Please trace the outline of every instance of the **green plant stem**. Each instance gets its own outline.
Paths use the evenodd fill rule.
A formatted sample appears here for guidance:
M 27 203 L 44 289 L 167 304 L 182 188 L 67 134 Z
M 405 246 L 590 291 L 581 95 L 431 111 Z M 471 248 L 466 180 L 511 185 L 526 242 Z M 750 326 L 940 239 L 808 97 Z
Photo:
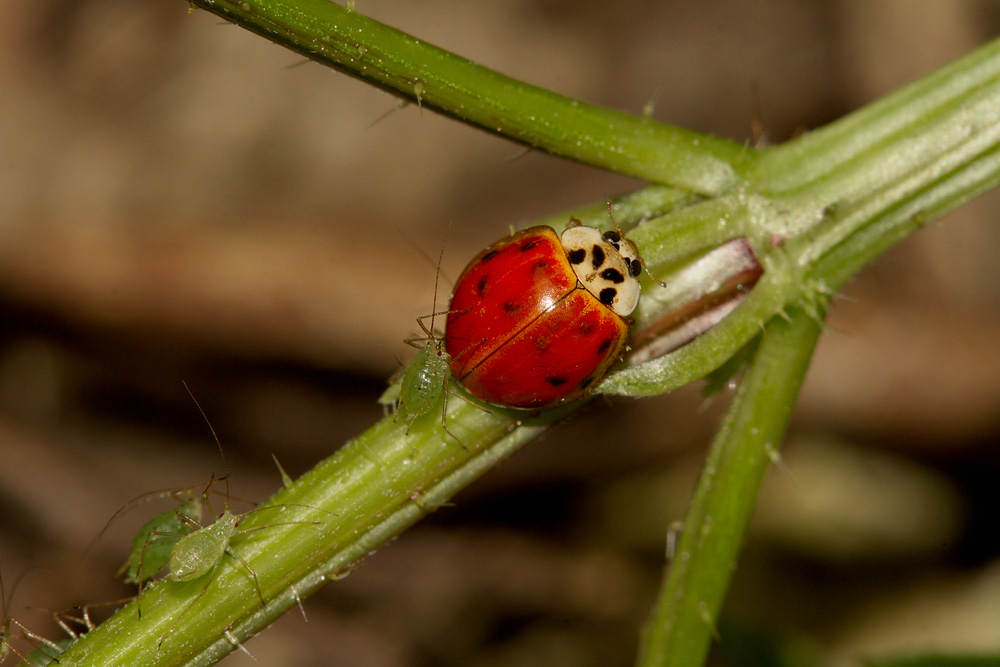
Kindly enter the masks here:
M 560 416 L 557 410 L 527 421 L 525 414 L 496 410 L 491 414 L 457 399 L 449 404 L 449 429 L 463 441 L 441 436 L 440 414 L 424 416 L 407 436 L 407 425 L 385 418 L 266 503 L 274 509 L 256 510 L 241 521 L 240 530 L 260 530 L 235 537 L 231 546 L 253 569 L 267 604 L 262 607 L 249 571 L 234 559 L 225 557 L 214 574 L 188 583 L 162 580 L 144 590 L 141 602 L 133 601 L 83 638 L 60 658 L 60 665 L 114 665 L 209 665 L 328 581 L 347 575 L 362 559 L 513 452 Z
M 524 144 L 597 167 L 707 195 L 722 193 L 736 183 L 738 170 L 747 168 L 755 155 L 740 144 L 575 100 L 500 74 L 327 0 L 194 0 L 190 2 L 306 56 L 417 103 Z
M 752 178 L 768 185 L 768 193 L 774 195 L 793 193 L 807 185 L 821 181 L 862 155 L 906 139 L 920 139 L 924 129 L 939 113 L 962 105 L 966 99 L 980 91 L 994 89 L 1000 72 L 1000 40 L 994 40 L 957 60 L 857 111 L 822 128 L 768 151 L 757 164 Z M 906 160 L 897 160 L 895 165 L 885 165 L 891 169 L 906 168 Z M 989 123 L 995 122 L 995 116 L 978 119 Z
M 767 324 L 747 373 L 740 383 L 724 421 L 712 445 L 694 495 L 657 604 L 651 616 L 637 664 L 644 667 L 703 665 L 712 637 L 717 634 L 716 623 L 724 595 L 736 564 L 746 526 L 751 516 L 760 483 L 783 438 L 801 384 L 822 326 L 812 314 L 794 310 L 787 319 L 774 318 Z
M 828 296 L 877 255 L 936 218 L 1000 183 L 1000 66 L 1000 39 L 975 51 L 929 77 L 935 86 L 919 80 L 877 103 L 882 114 L 865 109 L 799 140 L 767 150 L 745 183 L 727 195 L 674 211 L 630 233 L 652 266 L 676 260 L 671 252 L 688 252 L 729 232 L 746 236 L 767 272 L 752 294 L 728 319 L 702 338 L 661 358 L 611 374 L 597 392 L 634 396 L 651 395 L 670 390 L 715 370 L 749 340 L 753 319 L 758 327 L 790 305 L 815 310 L 812 304 Z M 840 137 L 844 126 L 867 138 L 850 140 L 845 147 L 824 137 Z
M 688 256 L 735 236 L 746 236 L 766 272 L 751 294 L 721 325 L 678 351 L 612 376 L 600 390 L 633 395 L 660 393 L 712 372 L 764 330 L 764 335 L 705 471 L 713 488 L 698 493 L 650 635 L 643 661 L 703 656 L 767 456 L 778 444 L 815 339 L 828 294 L 880 251 L 999 180 L 1000 162 L 995 118 L 1000 97 L 1000 42 L 991 44 L 922 81 L 826 129 L 760 155 L 740 145 L 585 104 L 510 79 L 324 0 L 195 0 L 201 6 L 321 62 L 453 116 L 555 154 L 661 183 L 616 202 L 615 214 L 626 227 L 647 220 L 629 233 L 659 276 L 683 274 Z M 436 414 L 421 417 L 410 430 L 385 418 L 270 501 L 279 508 L 249 514 L 239 528 L 269 527 L 234 538 L 232 547 L 253 567 L 267 605 L 262 606 L 249 570 L 227 556 L 209 578 L 186 583 L 159 581 L 143 593 L 141 619 L 133 602 L 75 644 L 61 657 L 61 665 L 209 665 L 329 580 L 347 575 L 360 561 L 576 406 L 535 414 L 495 409 L 491 415 L 460 400 L 449 402 L 448 427 L 462 442 L 446 437 Z M 604 221 L 603 203 L 575 211 L 587 222 Z M 648 289 L 641 306 L 644 318 L 654 320 L 660 305 Z

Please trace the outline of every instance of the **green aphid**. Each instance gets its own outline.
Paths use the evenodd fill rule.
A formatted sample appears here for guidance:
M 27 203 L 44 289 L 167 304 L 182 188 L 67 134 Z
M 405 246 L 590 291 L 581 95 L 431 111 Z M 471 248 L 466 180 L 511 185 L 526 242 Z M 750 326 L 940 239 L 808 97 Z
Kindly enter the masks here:
M 226 555 L 238 562 L 250 575 L 257 596 L 262 606 L 267 604 L 255 570 L 230 544 L 234 537 L 279 526 L 296 525 L 320 525 L 320 521 L 286 521 L 240 530 L 238 525 L 248 515 L 255 512 L 295 506 L 331 514 L 324 510 L 294 503 L 261 507 L 242 514 L 233 514 L 230 509 L 229 474 L 223 449 L 216 433 L 200 405 L 188 388 L 189 394 L 201 413 L 218 447 L 226 472 L 226 494 L 223 512 L 216 517 L 206 496 L 205 503 L 213 513 L 214 521 L 206 525 L 201 525 L 200 520 L 177 511 L 176 516 L 184 525 L 186 533 L 150 530 L 145 542 L 161 537 L 175 538 L 166 560 L 168 571 L 165 578 L 170 581 L 189 582 L 205 578 L 205 585 L 183 610 L 173 624 L 159 639 L 161 644 L 176 628 L 182 619 L 205 593 L 214 579 L 214 574 Z
M 419 349 L 409 363 L 402 377 L 397 405 L 397 417 L 402 413 L 409 423 L 408 430 L 419 417 L 428 413 L 440 403 L 442 410 L 442 425 L 446 419 L 446 396 L 447 380 L 450 373 L 450 357 L 444 349 L 443 340 L 436 336 L 431 328 L 418 319 L 418 323 L 427 335 L 425 339 L 407 339 L 407 343 L 415 346 Z
M 201 520 L 204 504 L 202 498 L 188 490 L 178 498 L 179 507 L 169 509 L 155 516 L 144 524 L 133 541 L 128 559 L 121 569 L 126 583 L 140 584 L 152 578 L 166 566 L 169 557 L 179 538 L 192 532 Z

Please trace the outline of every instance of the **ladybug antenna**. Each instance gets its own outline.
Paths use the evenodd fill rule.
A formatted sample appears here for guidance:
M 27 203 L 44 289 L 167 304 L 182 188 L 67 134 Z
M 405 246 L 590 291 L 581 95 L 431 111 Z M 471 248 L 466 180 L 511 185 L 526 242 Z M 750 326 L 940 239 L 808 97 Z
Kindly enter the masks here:
M 626 237 L 625 233 L 613 216 L 613 204 L 611 200 L 607 200 L 606 204 L 609 216 L 609 218 L 615 227 L 621 237 Z
M 621 238 L 627 238 L 625 233 L 613 216 L 613 205 L 611 200 L 606 200 L 607 208 L 610 220 L 614 225 L 618 233 Z M 640 253 L 639 257 L 639 261 L 644 271 L 651 280 L 662 287 L 666 287 L 666 283 L 653 276 L 648 267 L 644 259 Z

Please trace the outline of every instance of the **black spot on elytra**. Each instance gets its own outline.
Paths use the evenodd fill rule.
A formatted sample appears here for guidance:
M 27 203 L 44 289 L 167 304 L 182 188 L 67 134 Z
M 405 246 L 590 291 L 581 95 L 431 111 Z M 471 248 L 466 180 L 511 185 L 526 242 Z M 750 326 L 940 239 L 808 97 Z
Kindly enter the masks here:
M 531 239 L 524 243 L 520 248 L 520 252 L 525 252 L 529 251 L 535 247 L 539 243 L 539 239 Z
M 592 251 L 592 264 L 595 269 L 599 268 L 604 263 L 605 259 L 605 254 L 602 248 L 598 245 L 594 245 Z
M 629 265 L 629 269 L 632 276 L 635 277 L 639 276 L 642 268 L 640 260 L 636 259 L 632 259 Z
M 602 278 L 611 282 L 617 284 L 624 282 L 624 277 L 620 271 L 613 268 L 609 268 L 600 273 Z
M 508 301 L 503 302 L 503 308 L 506 313 L 511 316 L 515 315 L 522 307 L 522 304 L 514 302 Z
M 493 250 L 486 253 L 481 257 L 480 262 L 487 262 L 495 258 L 498 253 L 498 250 Z
M 570 263 L 575 265 L 580 264 L 585 260 L 586 256 L 586 251 L 583 249 L 577 249 L 569 252 L 567 256 Z
M 484 274 L 477 283 L 476 288 L 477 293 L 479 297 L 484 297 L 488 284 L 489 280 L 489 274 Z
M 584 321 L 579 325 L 578 331 L 581 336 L 587 337 L 593 334 L 596 328 L 593 322 L 589 321 Z
M 601 290 L 598 297 L 601 303 L 607 306 L 611 306 L 614 302 L 617 295 L 617 290 L 614 288 L 606 288 Z
M 558 387 L 563 385 L 567 383 L 569 379 L 559 376 L 550 376 L 545 378 L 545 381 L 554 387 Z
M 614 337 L 608 337 L 602 341 L 598 348 L 599 353 L 602 355 L 608 351 L 614 342 Z
M 535 348 L 540 352 L 545 352 L 549 345 L 549 338 L 546 336 L 537 336 L 533 341 Z

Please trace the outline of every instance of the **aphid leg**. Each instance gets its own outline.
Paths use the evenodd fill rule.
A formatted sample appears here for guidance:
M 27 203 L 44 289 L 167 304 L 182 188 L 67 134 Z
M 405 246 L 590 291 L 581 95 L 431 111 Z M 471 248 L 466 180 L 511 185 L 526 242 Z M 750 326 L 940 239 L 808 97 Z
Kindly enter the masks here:
M 0 573 L 0 611 L 2 611 L 3 618 L 0 624 L 0 662 L 4 661 L 11 651 L 26 664 L 34 664 L 28 659 L 37 652 L 42 653 L 47 659 L 56 660 L 55 656 L 59 655 L 63 650 L 56 643 L 49 640 L 28 630 L 23 624 L 8 615 L 7 597 L 3 586 L 2 573 Z M 23 636 L 35 645 L 36 650 L 26 656 L 22 654 L 9 642 L 11 625 L 20 629 Z M 26 570 L 18 576 L 11 590 L 11 598 L 12 598 L 21 580 L 28 570 Z
M 446 420 L 447 422 L 447 410 L 448 394 L 452 393 L 447 386 L 447 378 L 445 378 L 443 388 L 445 393 L 442 396 L 442 411 L 441 420 L 442 427 L 446 434 L 452 437 L 464 450 L 468 450 L 464 442 L 452 433 L 447 427 Z
M 113 606 L 120 606 L 131 601 L 134 597 L 127 597 L 116 600 L 98 603 L 78 605 L 65 610 L 53 613 L 53 618 L 70 639 L 75 640 L 94 629 L 96 625 L 90 617 L 90 610 L 95 608 Z M 74 631 L 68 624 L 73 623 L 85 629 L 81 631 Z M 73 614 L 79 609 L 79 616 Z
M 23 636 L 35 645 L 36 649 L 41 652 L 44 656 L 58 663 L 57 656 L 61 654 L 64 649 L 54 642 L 29 630 L 21 623 L 15 619 L 11 618 L 7 618 L 4 624 L 11 624 L 17 626 L 20 630 Z M 4 644 L 24 661 L 30 663 L 28 659 L 10 645 L 6 639 L 2 639 Z
M 207 591 L 209 586 L 214 579 L 214 576 L 209 576 L 205 584 L 200 591 L 182 611 L 174 622 L 163 635 L 162 634 L 157 643 L 157 650 L 159 650 L 166 638 L 173 633 L 187 614 L 198 601 Z M 216 567 L 213 567 L 209 574 L 214 575 Z
M 226 553 L 241 563 L 246 570 L 252 575 L 253 583 L 262 607 L 266 606 L 266 604 L 259 582 L 256 571 L 251 567 L 247 561 L 233 550 L 231 546 L 226 548 Z M 273 526 L 266 526 L 260 528 L 271 527 Z

